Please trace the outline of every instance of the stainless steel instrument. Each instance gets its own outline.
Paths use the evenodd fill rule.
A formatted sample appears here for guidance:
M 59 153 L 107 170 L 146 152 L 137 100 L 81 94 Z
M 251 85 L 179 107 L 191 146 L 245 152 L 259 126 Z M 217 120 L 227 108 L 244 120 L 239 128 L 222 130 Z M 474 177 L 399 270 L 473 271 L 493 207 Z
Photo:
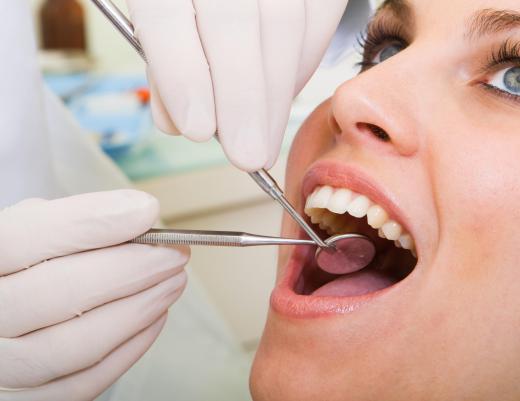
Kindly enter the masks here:
M 278 185 L 275 180 L 266 170 L 263 169 L 252 173 L 248 173 L 258 186 L 272 198 L 280 204 L 316 244 L 322 248 L 328 248 L 331 246 L 326 244 L 298 212 L 294 208 L 285 196 L 282 190 Z M 126 39 L 143 59 L 146 63 L 146 56 L 142 47 L 134 33 L 134 28 L 132 24 L 124 14 L 117 7 L 111 0 L 91 0 Z
M 242 247 L 266 245 L 317 245 L 316 258 L 317 263 L 326 271 L 332 269 L 336 271 L 339 265 L 344 272 L 353 271 L 363 268 L 373 260 L 375 253 L 375 246 L 368 237 L 358 234 L 345 234 L 332 237 L 324 241 L 317 234 L 294 208 L 286 198 L 283 192 L 274 179 L 266 170 L 263 169 L 249 174 L 259 187 L 282 206 L 312 240 L 282 238 L 257 235 L 239 232 L 213 231 L 179 230 L 165 230 L 153 229 L 130 242 L 135 243 L 157 245 L 196 245 Z M 146 56 L 140 43 L 135 35 L 133 26 L 126 16 L 109 0 L 91 0 L 121 33 L 139 54 L 146 63 Z
M 135 243 L 153 245 L 195 245 L 214 246 L 237 247 L 244 247 L 266 245 L 315 245 L 314 241 L 302 239 L 293 239 L 265 236 L 258 235 L 240 232 L 224 231 L 177 230 L 167 229 L 153 229 L 130 242 Z
M 273 199 L 278 202 L 306 233 L 313 241 L 317 245 L 321 248 L 331 248 L 330 244 L 325 243 L 305 220 L 294 208 L 286 198 L 282 190 L 271 175 L 264 169 L 249 174 L 259 187 Z M 133 25 L 111 0 L 91 0 L 115 27 L 120 32 L 139 54 L 146 63 L 147 60 L 144 51 L 138 39 L 135 35 Z
M 241 232 L 185 230 L 153 229 L 130 242 L 134 243 L 152 245 L 198 245 L 209 246 L 242 247 L 273 245 L 316 245 L 313 240 L 283 238 L 257 235 Z M 327 238 L 326 243 L 332 246 L 332 249 L 317 247 L 315 258 L 318 265 L 324 270 L 334 274 L 343 274 L 357 271 L 365 267 L 373 260 L 376 251 L 374 245 L 369 238 L 359 234 L 344 234 Z

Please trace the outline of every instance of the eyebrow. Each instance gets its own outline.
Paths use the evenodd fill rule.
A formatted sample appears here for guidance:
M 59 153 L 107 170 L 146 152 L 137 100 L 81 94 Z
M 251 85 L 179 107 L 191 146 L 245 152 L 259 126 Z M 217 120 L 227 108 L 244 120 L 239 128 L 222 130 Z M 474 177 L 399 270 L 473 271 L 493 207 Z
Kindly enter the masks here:
M 378 11 L 389 10 L 395 15 L 401 18 L 405 19 L 409 19 L 413 15 L 412 10 L 410 3 L 406 0 L 385 0 L 381 6 L 379 7 Z
M 512 10 L 484 9 L 477 12 L 470 18 L 468 30 L 466 34 L 467 38 L 474 40 L 484 36 L 520 28 L 520 13 Z
M 475 12 L 468 22 L 468 28 L 465 37 L 474 40 L 484 36 L 520 28 L 520 12 L 512 10 L 504 10 L 488 8 Z M 378 11 L 389 10 L 396 16 L 405 21 L 413 22 L 413 8 L 408 0 L 385 0 Z

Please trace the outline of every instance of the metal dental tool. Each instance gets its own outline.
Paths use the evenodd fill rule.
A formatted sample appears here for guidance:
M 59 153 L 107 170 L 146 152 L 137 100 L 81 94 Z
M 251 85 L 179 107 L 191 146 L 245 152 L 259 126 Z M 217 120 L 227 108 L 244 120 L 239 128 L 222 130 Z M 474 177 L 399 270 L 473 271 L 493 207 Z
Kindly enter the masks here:
M 209 246 L 242 247 L 273 245 L 316 245 L 314 241 L 302 239 L 292 239 L 257 235 L 241 232 L 185 230 L 153 229 L 129 242 L 133 243 L 153 245 L 200 245 Z M 316 255 L 316 262 L 321 269 L 333 274 L 345 274 L 357 271 L 367 266 L 373 259 L 375 255 L 375 248 L 372 242 L 365 236 L 358 234 L 345 234 L 333 236 L 325 240 L 326 244 L 334 248 L 317 248 Z
M 368 237 L 358 234 L 344 234 L 331 237 L 324 241 L 317 234 L 287 200 L 283 192 L 274 179 L 266 170 L 263 169 L 249 174 L 259 187 L 282 206 L 312 240 L 269 237 L 237 232 L 178 230 L 163 230 L 153 229 L 130 242 L 157 245 L 196 245 L 241 247 L 265 245 L 317 245 L 316 262 L 324 270 L 333 274 L 345 274 L 357 271 L 365 267 L 373 260 L 376 251 L 373 243 Z M 123 13 L 109 0 L 91 0 L 121 33 L 139 54 L 146 63 L 146 56 L 139 41 L 135 35 L 133 25 Z
M 135 243 L 153 245 L 196 245 L 213 246 L 236 247 L 244 247 L 266 245 L 315 245 L 314 241 L 303 239 L 291 239 L 258 235 L 240 232 L 224 231 L 179 230 L 175 229 L 153 229 L 136 238 L 130 242 Z
M 320 248 L 331 248 L 332 245 L 325 243 L 294 208 L 286 198 L 283 192 L 274 179 L 266 170 L 263 169 L 249 174 L 259 187 L 273 199 L 279 203 L 307 234 Z M 113 4 L 111 0 L 91 0 L 108 19 L 121 33 L 139 54 L 146 63 L 147 61 L 146 56 L 139 41 L 135 35 L 133 25 L 123 13 Z

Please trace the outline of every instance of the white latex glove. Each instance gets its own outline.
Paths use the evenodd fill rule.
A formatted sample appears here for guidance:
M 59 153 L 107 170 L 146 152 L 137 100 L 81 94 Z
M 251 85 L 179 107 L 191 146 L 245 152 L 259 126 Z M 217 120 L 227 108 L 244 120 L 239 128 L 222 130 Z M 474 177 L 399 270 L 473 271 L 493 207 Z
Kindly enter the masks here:
M 37 199 L 28 200 L 0 212 L 0 400 L 76 401 L 93 399 L 107 388 L 142 356 L 154 341 L 164 325 L 168 308 L 180 295 L 187 279 L 182 268 L 189 258 L 188 249 L 172 249 L 124 243 L 150 228 L 158 217 L 158 202 L 149 195 L 136 191 L 119 191 L 90 194 L 52 201 Z
M 149 78 L 152 91 L 152 107 L 155 123 L 163 132 L 180 133 L 195 141 L 205 141 L 212 137 L 218 128 L 221 143 L 229 160 L 239 168 L 250 171 L 271 167 L 277 159 L 288 120 L 292 101 L 316 70 L 333 36 L 347 4 L 347 0 L 127 0 L 134 26 L 149 61 Z

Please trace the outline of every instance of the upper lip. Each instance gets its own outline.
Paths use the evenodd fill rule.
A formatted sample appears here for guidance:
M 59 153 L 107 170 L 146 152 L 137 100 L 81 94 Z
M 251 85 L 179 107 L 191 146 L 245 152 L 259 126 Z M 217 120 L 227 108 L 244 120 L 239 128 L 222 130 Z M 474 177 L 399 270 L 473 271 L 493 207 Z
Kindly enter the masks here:
M 382 188 L 366 173 L 361 168 L 346 165 L 342 163 L 331 161 L 320 161 L 310 166 L 304 177 L 302 187 L 303 205 L 307 198 L 314 190 L 318 186 L 329 186 L 337 188 L 347 188 L 355 192 L 366 196 L 372 201 L 383 207 L 389 215 L 389 217 L 397 222 L 408 232 L 415 238 L 415 232 L 411 223 L 411 220 L 399 205 L 399 202 L 391 192 Z

